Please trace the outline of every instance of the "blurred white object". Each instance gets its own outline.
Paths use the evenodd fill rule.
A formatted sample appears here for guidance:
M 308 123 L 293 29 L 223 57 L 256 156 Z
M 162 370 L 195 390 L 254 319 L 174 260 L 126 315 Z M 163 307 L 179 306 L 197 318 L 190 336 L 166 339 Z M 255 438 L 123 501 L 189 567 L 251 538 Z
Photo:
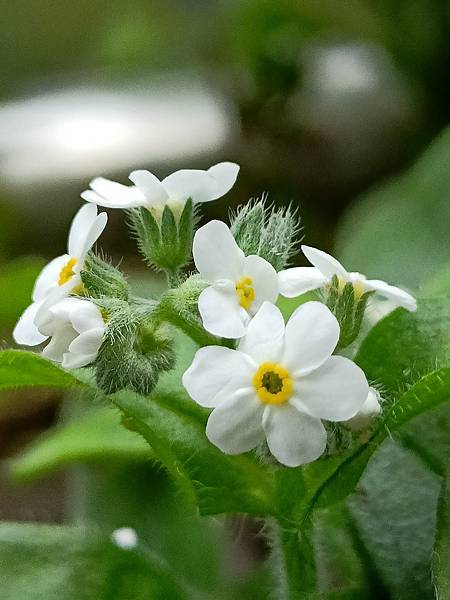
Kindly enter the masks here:
M 138 542 L 138 538 L 136 532 L 133 528 L 128 527 L 124 527 L 114 530 L 111 536 L 112 540 L 119 548 L 127 550 L 135 548 Z
M 236 120 L 229 103 L 196 78 L 184 79 L 179 78 L 140 82 L 135 85 L 111 87 L 76 87 L 48 93 L 0 105 L 0 174 L 3 184 L 14 189 L 35 185 L 86 179 L 98 173 L 125 170 L 131 167 L 175 164 L 179 161 L 193 160 L 219 152 L 236 132 Z
M 368 427 L 375 418 L 379 415 L 381 411 L 380 396 L 377 390 L 373 387 L 369 387 L 368 397 L 362 407 L 356 415 L 347 421 L 341 423 L 353 431 L 359 431 Z

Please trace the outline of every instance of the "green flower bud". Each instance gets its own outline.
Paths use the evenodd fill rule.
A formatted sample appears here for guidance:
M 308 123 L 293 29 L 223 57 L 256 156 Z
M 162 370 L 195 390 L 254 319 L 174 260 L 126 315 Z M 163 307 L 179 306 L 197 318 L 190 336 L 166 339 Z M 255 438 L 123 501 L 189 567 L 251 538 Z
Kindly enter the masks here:
M 87 256 L 85 260 L 84 268 L 80 275 L 82 280 L 85 295 L 94 298 L 111 297 L 123 300 L 127 300 L 129 295 L 129 286 L 122 272 L 108 262 L 91 252 Z
M 324 289 L 324 302 L 337 318 L 340 326 L 340 336 L 337 348 L 344 349 L 351 344 L 357 337 L 360 331 L 364 314 L 368 299 L 374 292 L 367 292 L 361 293 L 361 287 L 356 283 L 341 281 L 337 275 L 333 275 L 331 284 Z
M 192 243 L 195 215 L 192 200 L 188 200 L 179 214 L 175 207 L 165 206 L 161 214 L 156 216 L 146 208 L 140 207 L 129 211 L 129 224 L 137 240 L 139 250 L 148 264 L 157 270 L 163 270 L 170 274 L 175 274 L 191 260 Z
M 290 207 L 277 209 L 272 206 L 265 206 L 265 198 L 246 204 L 239 208 L 237 212 L 230 216 L 231 230 L 238 245 L 246 255 L 256 254 L 264 258 L 278 271 L 286 267 L 289 260 L 297 251 L 297 240 L 300 229 L 300 220 L 295 210 Z
M 106 299 L 105 301 L 97 301 L 107 315 L 107 327 L 104 341 L 101 347 L 95 364 L 96 370 L 96 381 L 99 388 L 107 394 L 114 393 L 125 388 L 130 389 L 142 395 L 146 395 L 152 392 L 156 385 L 161 372 L 173 369 L 175 362 L 175 354 L 173 346 L 173 341 L 164 328 L 156 324 L 152 317 L 153 305 L 148 305 L 146 313 L 140 305 L 136 307 L 125 302 L 117 300 Z

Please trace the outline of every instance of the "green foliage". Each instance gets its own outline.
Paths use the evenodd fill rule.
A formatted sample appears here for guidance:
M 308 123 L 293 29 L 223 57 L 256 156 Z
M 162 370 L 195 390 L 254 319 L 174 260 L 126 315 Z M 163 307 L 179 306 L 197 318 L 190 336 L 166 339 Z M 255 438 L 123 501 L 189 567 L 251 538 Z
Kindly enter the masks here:
M 121 300 L 127 300 L 129 295 L 129 288 L 125 277 L 121 271 L 99 256 L 90 251 L 85 261 L 84 269 L 81 273 L 81 278 L 86 292 L 89 297 L 96 298 L 108 297 L 117 298 Z
M 349 504 L 363 542 L 374 562 L 376 568 L 391 594 L 393 598 L 412 600 L 425 600 L 434 598 L 430 573 L 432 549 L 436 519 L 436 508 L 439 491 L 439 478 L 431 473 L 407 451 L 388 440 L 374 457 L 361 480 L 358 491 Z
M 31 352 L 15 350 L 6 350 L 0 352 L 0 391 L 30 387 L 53 388 L 69 389 L 75 387 L 79 387 L 83 385 L 75 376 L 53 364 L 48 360 L 43 358 L 37 354 Z
M 448 197 L 450 182 L 450 128 L 447 128 L 437 139 L 413 167 L 401 177 L 370 193 L 359 201 L 349 212 L 340 229 L 337 241 L 338 257 L 350 269 L 363 272 L 368 276 L 415 287 L 427 280 L 448 262 L 448 249 L 450 242 L 450 203 Z
M 277 508 L 272 504 L 273 486 L 273 476 L 269 469 L 265 467 L 252 455 L 227 456 L 210 443 L 205 436 L 205 421 L 208 413 L 194 404 L 184 393 L 165 395 L 161 391 L 152 395 L 151 402 L 127 392 L 123 392 L 111 397 L 112 402 L 123 411 L 129 427 L 140 433 L 148 442 L 156 455 L 178 482 L 187 495 L 198 503 L 201 514 L 216 514 L 226 512 L 245 512 L 261 516 L 274 512 Z
M 437 598 L 447 598 L 450 594 L 450 572 L 449 570 L 450 558 L 450 472 L 447 464 L 447 471 L 442 481 L 438 507 L 436 535 L 432 559 L 433 582 L 435 587 Z
M 434 299 L 419 299 L 417 312 L 408 312 L 403 309 L 398 309 L 376 324 L 362 343 L 355 359 L 365 372 L 368 379 L 380 383 L 389 394 L 397 394 L 403 390 L 407 384 L 413 383 L 421 376 L 442 366 L 448 366 L 450 362 L 450 301 L 446 298 L 436 298 Z
M 261 200 L 250 202 L 241 206 L 236 213 L 231 215 L 231 223 L 230 227 L 238 245 L 246 255 L 259 255 L 268 261 L 278 271 L 285 268 L 290 258 L 297 253 L 297 245 L 300 229 L 300 221 L 296 212 L 289 207 L 285 208 L 276 208 L 265 205 L 265 197 Z
M 152 456 L 151 450 L 141 437 L 121 426 L 118 414 L 109 408 L 91 410 L 77 420 L 66 424 L 61 424 L 45 433 L 26 447 L 25 451 L 10 463 L 10 472 L 14 479 L 19 481 L 34 479 L 74 463 L 98 462 L 105 463 L 120 460 L 129 462 L 147 460 Z
M 166 575 L 158 564 L 149 560 L 149 556 L 144 549 L 123 550 L 116 547 L 108 537 L 93 530 L 77 529 L 69 527 L 9 523 L 0 525 L 0 553 L 2 597 L 32 600 L 122 600 L 136 599 L 175 600 L 189 598 Z

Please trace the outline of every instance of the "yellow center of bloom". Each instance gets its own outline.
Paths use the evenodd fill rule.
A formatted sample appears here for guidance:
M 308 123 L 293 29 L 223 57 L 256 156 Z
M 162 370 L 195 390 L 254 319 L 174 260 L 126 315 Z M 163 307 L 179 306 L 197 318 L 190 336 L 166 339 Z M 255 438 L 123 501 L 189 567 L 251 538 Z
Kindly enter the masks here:
M 240 306 L 247 310 L 249 309 L 251 305 L 255 298 L 255 292 L 253 286 L 253 279 L 247 276 L 244 276 L 236 282 L 236 286 L 235 287 Z
M 275 404 L 277 405 L 285 403 L 291 395 L 293 390 L 293 382 L 287 370 L 279 364 L 266 362 L 261 364 L 253 377 L 252 382 L 256 389 L 259 399 L 266 404 Z
M 71 258 L 63 267 L 60 272 L 59 276 L 58 285 L 61 286 L 65 284 L 72 279 L 75 274 L 73 269 L 77 262 L 77 258 Z

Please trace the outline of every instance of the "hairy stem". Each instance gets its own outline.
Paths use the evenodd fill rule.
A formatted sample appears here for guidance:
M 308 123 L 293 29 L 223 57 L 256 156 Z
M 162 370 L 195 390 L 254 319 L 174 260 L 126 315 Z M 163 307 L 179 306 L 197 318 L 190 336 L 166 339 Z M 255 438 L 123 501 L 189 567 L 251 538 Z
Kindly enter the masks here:
M 312 597 L 315 591 L 316 575 L 314 552 L 310 537 L 310 526 L 301 531 L 288 524 L 280 522 L 274 524 L 272 531 L 272 551 L 274 562 L 275 574 L 278 581 L 278 597 L 282 600 L 300 600 Z

